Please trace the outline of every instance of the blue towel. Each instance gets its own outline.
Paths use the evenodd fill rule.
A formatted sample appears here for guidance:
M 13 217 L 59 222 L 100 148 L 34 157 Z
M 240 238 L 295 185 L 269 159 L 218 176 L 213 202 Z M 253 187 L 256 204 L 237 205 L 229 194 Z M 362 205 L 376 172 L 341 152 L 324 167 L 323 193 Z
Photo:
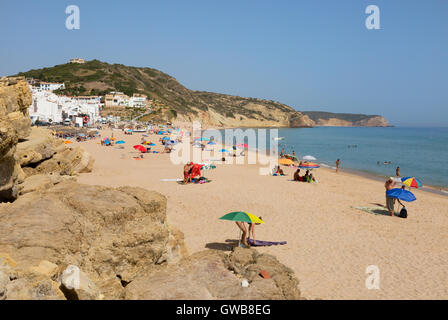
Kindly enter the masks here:
M 282 245 L 286 245 L 287 243 L 286 241 L 280 242 L 273 242 L 257 240 L 256 241 L 255 245 L 252 239 L 248 239 L 248 243 L 252 246 L 265 246 Z

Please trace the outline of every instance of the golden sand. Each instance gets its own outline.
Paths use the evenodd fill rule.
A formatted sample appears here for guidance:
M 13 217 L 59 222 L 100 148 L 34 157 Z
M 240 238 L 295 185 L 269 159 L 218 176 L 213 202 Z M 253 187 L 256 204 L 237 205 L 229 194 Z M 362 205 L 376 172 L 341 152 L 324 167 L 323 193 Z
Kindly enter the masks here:
M 229 243 L 225 240 L 235 240 L 238 236 L 238 229 L 233 222 L 217 220 L 228 212 L 243 210 L 262 217 L 266 224 L 257 226 L 255 232 L 256 239 L 271 241 L 287 241 L 288 245 L 262 248 L 257 250 L 275 255 L 281 262 L 293 269 L 300 280 L 300 288 L 304 297 L 328 299 L 448 299 L 448 197 L 419 190 L 413 190 L 418 200 L 408 205 L 408 219 L 366 213 L 352 208 L 357 205 L 369 207 L 385 204 L 384 183 L 344 172 L 336 173 L 328 169 L 319 169 L 314 172 L 320 182 L 316 184 L 292 182 L 293 169 L 284 167 L 286 177 L 260 176 L 257 165 L 218 165 L 217 169 L 203 172 L 212 183 L 200 185 L 182 185 L 172 181 L 163 182 L 162 179 L 183 178 L 183 165 L 176 166 L 171 163 L 169 154 L 145 154 L 143 160 L 137 161 L 131 157 L 139 154 L 131 147 L 140 142 L 141 134 L 126 135 L 114 130 L 114 136 L 126 141 L 125 149 L 100 146 L 99 139 L 80 143 L 96 160 L 93 173 L 79 175 L 79 183 L 117 187 L 125 185 L 136 186 L 158 191 L 168 197 L 168 222 L 184 232 L 187 245 L 191 253 L 210 247 L 228 251 Z M 378 266 L 380 273 L 380 290 L 370 290 L 366 288 L 366 268 L 371 265 Z M 160 136 L 153 136 L 147 139 L 157 142 Z M 110 135 L 112 130 L 104 130 L 103 136 Z

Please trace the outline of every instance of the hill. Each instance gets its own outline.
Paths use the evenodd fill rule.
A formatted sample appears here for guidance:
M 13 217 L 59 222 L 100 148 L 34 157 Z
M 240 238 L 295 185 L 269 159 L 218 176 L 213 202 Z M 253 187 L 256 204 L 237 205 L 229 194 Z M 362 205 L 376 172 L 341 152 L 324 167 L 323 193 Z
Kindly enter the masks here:
M 352 114 L 344 113 L 335 113 L 315 111 L 302 111 L 303 114 L 308 116 L 314 122 L 316 126 L 368 126 L 375 127 L 373 126 L 385 127 L 390 126 L 387 120 L 383 117 L 379 115 Z
M 82 64 L 66 64 L 19 73 L 18 75 L 50 82 L 64 82 L 67 89 L 57 92 L 62 94 L 77 95 L 103 95 L 110 91 L 120 91 L 130 95 L 137 93 L 145 94 L 154 101 L 154 113 L 144 119 L 149 120 L 191 121 L 200 118 L 205 125 L 226 127 L 311 127 L 315 124 L 306 116 L 286 105 L 275 101 L 241 97 L 215 93 L 189 90 L 172 77 L 156 69 L 125 66 L 121 64 L 110 64 L 96 60 L 92 60 Z

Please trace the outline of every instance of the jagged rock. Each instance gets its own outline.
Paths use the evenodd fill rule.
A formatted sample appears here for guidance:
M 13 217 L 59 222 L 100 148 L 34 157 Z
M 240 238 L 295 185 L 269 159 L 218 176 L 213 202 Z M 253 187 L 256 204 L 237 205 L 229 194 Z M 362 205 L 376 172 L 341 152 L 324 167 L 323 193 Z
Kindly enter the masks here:
M 38 191 L 42 191 L 51 187 L 54 185 L 53 181 L 50 177 L 50 175 L 35 175 L 29 177 L 25 179 L 23 184 L 20 185 L 21 190 L 19 191 L 20 195 L 23 195 L 31 192 Z
M 2 79 L 0 87 L 0 118 L 6 119 L 12 126 L 19 139 L 24 139 L 30 134 L 31 120 L 29 116 L 28 108 L 32 103 L 32 99 L 31 92 L 24 78 L 13 78 L 9 79 Z
M 29 271 L 35 273 L 44 275 L 50 278 L 54 278 L 57 274 L 59 269 L 57 265 L 48 261 L 44 260 L 39 263 L 39 265 L 34 267 L 30 267 Z
M 32 103 L 31 93 L 26 82 L 21 78 L 2 78 L 0 81 L 0 202 L 11 201 L 16 200 L 18 192 L 17 185 L 21 172 L 14 156 L 19 139 L 24 139 L 29 135 L 31 122 L 28 112 L 28 106 Z
M 22 167 L 27 166 L 41 162 L 52 157 L 56 152 L 54 145 L 55 141 L 49 130 L 44 129 L 40 128 L 32 128 L 31 133 L 27 139 L 21 142 L 17 145 L 16 157 L 19 163 Z
M 45 276 L 33 273 L 29 273 L 26 277 L 18 279 L 11 281 L 6 285 L 4 294 L 6 300 L 65 300 L 65 296 L 59 288 L 58 282 L 53 281 Z
M 98 300 L 102 298 L 101 294 L 99 290 L 95 284 L 89 279 L 87 275 L 83 272 L 76 266 L 70 265 L 65 269 L 60 278 L 59 282 L 61 285 L 61 290 L 64 292 L 65 296 L 68 300 Z
M 237 250 L 229 256 L 222 252 L 215 250 L 204 251 L 194 254 L 176 265 L 171 265 L 153 272 L 145 276 L 136 278 L 125 289 L 125 299 L 164 299 L 185 299 L 189 300 L 228 299 L 254 300 L 273 299 L 300 299 L 300 293 L 297 280 L 291 271 L 269 256 L 258 254 L 254 249 L 245 251 Z M 271 279 L 255 278 L 249 279 L 251 285 L 246 288 L 241 286 L 242 277 L 246 278 L 250 267 L 255 270 L 260 268 L 267 269 L 270 265 Z M 241 273 L 233 273 L 237 269 L 241 270 Z
M 48 189 L 27 193 L 14 202 L 0 207 L 0 252 L 7 252 L 24 268 L 35 266 L 42 260 L 48 260 L 60 266 L 78 265 L 94 283 L 120 277 L 123 283 L 129 283 L 137 276 L 149 271 L 165 255 L 167 262 L 176 260 L 175 254 L 180 255 L 185 251 L 180 244 L 182 236 L 177 238 L 175 249 L 170 251 L 170 230 L 166 223 L 166 198 L 158 193 L 138 188 L 123 187 L 118 189 L 96 186 L 83 185 L 68 181 L 64 181 Z M 117 295 L 114 293 L 102 292 L 108 298 Z

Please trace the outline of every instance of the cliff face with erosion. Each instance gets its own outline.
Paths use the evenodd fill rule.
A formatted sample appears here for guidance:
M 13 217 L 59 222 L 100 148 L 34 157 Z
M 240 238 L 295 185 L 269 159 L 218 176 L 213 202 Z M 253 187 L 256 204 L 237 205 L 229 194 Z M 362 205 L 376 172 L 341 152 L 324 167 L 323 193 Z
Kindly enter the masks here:
M 20 167 L 15 158 L 16 147 L 18 142 L 28 137 L 31 131 L 31 121 L 28 112 L 28 108 L 32 102 L 31 93 L 26 82 L 19 78 L 2 78 L 0 81 L 0 201 L 5 200 L 11 200 L 17 198 L 17 186 L 21 173 Z
M 330 126 L 353 127 L 386 127 L 390 126 L 388 122 L 384 117 L 377 115 L 351 114 L 322 112 L 308 111 L 302 112 L 309 117 L 313 121 L 316 126 Z
M 55 140 L 49 131 L 44 129 L 31 127 L 31 121 L 29 116 L 28 109 L 32 102 L 31 92 L 24 78 L 0 78 L 0 202 L 15 200 L 22 191 L 27 178 L 36 174 L 55 174 L 60 175 L 64 178 L 68 176 L 74 176 L 80 173 L 92 171 L 94 160 L 82 147 L 71 148 L 66 146 L 62 140 Z

